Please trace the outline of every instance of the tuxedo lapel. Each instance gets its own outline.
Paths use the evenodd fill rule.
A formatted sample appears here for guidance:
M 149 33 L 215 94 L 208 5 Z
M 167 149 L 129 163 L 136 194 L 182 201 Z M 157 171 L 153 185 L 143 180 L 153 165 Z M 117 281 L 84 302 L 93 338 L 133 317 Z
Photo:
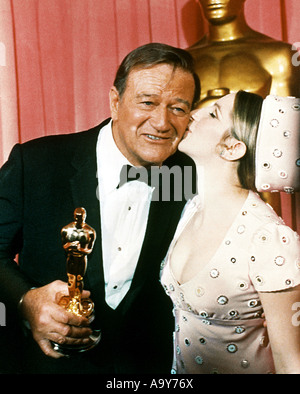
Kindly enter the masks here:
M 165 253 L 173 237 L 172 230 L 175 230 L 181 212 L 185 202 L 179 202 L 169 201 L 167 202 L 152 202 L 150 210 L 147 229 L 143 245 L 140 256 L 139 262 L 141 267 L 143 261 L 147 261 L 148 264 L 151 261 L 157 256 L 161 256 L 162 260 L 165 256 Z M 144 274 L 139 271 L 137 273 L 137 278 L 144 280 L 146 279 Z M 146 269 L 147 270 L 152 270 L 154 265 L 150 263 Z M 161 263 L 160 259 L 159 263 Z
M 143 244 L 132 284 L 130 289 L 120 306 L 122 305 L 122 313 L 126 313 L 132 302 L 137 297 L 145 282 L 150 280 L 152 283 L 154 278 L 155 282 L 158 283 L 159 277 L 160 265 L 167 252 L 169 244 L 170 244 L 179 218 L 185 202 L 162 202 L 154 201 L 151 204 L 148 220 L 147 228 Z

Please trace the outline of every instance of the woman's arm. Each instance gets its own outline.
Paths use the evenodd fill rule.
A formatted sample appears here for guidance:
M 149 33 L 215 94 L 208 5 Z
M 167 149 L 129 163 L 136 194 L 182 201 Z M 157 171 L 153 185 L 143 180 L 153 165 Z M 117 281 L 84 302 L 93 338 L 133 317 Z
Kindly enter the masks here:
M 270 292 L 260 292 L 259 294 L 264 311 L 267 323 L 267 327 L 275 365 L 276 373 L 281 374 L 300 374 L 300 319 L 298 310 L 300 310 L 300 285 L 297 287 L 282 291 Z

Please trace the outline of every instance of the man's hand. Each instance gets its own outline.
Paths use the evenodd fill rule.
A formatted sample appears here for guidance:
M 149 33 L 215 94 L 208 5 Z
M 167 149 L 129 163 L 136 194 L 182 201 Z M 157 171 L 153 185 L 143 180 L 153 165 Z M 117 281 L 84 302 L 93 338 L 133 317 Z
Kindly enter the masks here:
M 27 320 L 31 329 L 33 337 L 39 345 L 42 350 L 46 355 L 55 358 L 63 357 L 61 353 L 55 351 L 50 341 L 53 341 L 59 344 L 77 345 L 86 344 L 92 341 L 88 336 L 92 334 L 92 330 L 88 327 L 89 323 L 88 318 L 76 316 L 67 311 L 56 303 L 60 297 L 68 294 L 68 284 L 58 280 L 42 287 L 30 290 L 25 294 L 22 303 L 20 312 L 23 319 Z M 83 291 L 83 297 L 89 296 L 89 291 Z

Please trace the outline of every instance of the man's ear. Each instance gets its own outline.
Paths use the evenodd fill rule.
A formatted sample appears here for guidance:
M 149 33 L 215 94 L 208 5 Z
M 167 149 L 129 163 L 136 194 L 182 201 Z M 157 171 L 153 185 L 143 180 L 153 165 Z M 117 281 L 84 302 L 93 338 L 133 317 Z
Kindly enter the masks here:
M 231 161 L 236 161 L 242 158 L 246 154 L 247 148 L 246 144 L 243 142 L 232 137 L 227 139 L 226 143 L 223 147 L 221 157 L 226 160 Z
M 112 86 L 109 93 L 110 106 L 111 116 L 112 120 L 117 120 L 118 116 L 118 111 L 119 103 L 120 99 L 118 91 L 115 86 Z

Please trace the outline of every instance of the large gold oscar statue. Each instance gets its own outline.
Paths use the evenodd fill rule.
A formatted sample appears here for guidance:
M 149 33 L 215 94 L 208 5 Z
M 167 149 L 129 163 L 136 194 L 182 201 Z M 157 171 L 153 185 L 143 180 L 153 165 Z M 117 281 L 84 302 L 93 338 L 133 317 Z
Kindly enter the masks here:
M 69 312 L 77 316 L 85 316 L 91 323 L 94 318 L 94 302 L 89 298 L 82 298 L 84 284 L 83 280 L 87 267 L 88 262 L 87 257 L 92 251 L 96 237 L 96 231 L 85 222 L 87 216 L 86 211 L 83 207 L 75 208 L 74 215 L 74 221 L 63 227 L 61 232 L 63 247 L 66 253 L 67 259 L 67 266 L 68 286 L 69 294 L 61 297 L 57 303 Z M 90 342 L 83 345 L 63 345 L 53 342 L 53 349 L 68 356 L 89 350 L 96 346 L 99 342 L 101 338 L 101 330 L 94 330 L 90 337 Z
M 199 108 L 211 105 L 219 98 L 231 92 L 236 92 L 241 89 L 258 94 L 265 98 L 269 93 L 281 96 L 293 96 L 300 97 L 300 67 L 293 66 L 292 58 L 295 53 L 290 44 L 275 40 L 250 28 L 246 22 L 244 12 L 245 0 L 199 0 L 208 23 L 209 27 L 208 33 L 192 46 L 188 50 L 195 59 L 196 69 L 201 81 L 201 93 Z M 280 193 L 264 193 L 264 197 L 280 215 Z
M 67 258 L 67 270 L 69 295 L 62 297 L 59 303 L 61 305 L 70 312 L 76 315 L 90 317 L 94 310 L 94 304 L 89 298 L 83 299 L 82 297 L 83 285 L 83 280 L 87 267 L 87 257 L 92 251 L 96 237 L 96 233 L 93 228 L 86 224 L 86 212 L 84 208 L 80 207 L 75 209 L 74 214 L 74 221 L 62 228 L 61 233 L 63 245 Z
M 259 94 L 265 98 L 269 93 L 283 96 L 300 96 L 300 67 L 293 66 L 292 59 L 295 52 L 290 44 L 275 40 L 252 29 L 246 23 L 244 12 L 244 5 L 246 0 L 198 0 L 209 23 L 209 32 L 196 43 L 188 49 L 195 59 L 197 72 L 200 77 L 202 90 L 199 107 L 205 106 L 228 92 L 235 92 L 241 89 Z

